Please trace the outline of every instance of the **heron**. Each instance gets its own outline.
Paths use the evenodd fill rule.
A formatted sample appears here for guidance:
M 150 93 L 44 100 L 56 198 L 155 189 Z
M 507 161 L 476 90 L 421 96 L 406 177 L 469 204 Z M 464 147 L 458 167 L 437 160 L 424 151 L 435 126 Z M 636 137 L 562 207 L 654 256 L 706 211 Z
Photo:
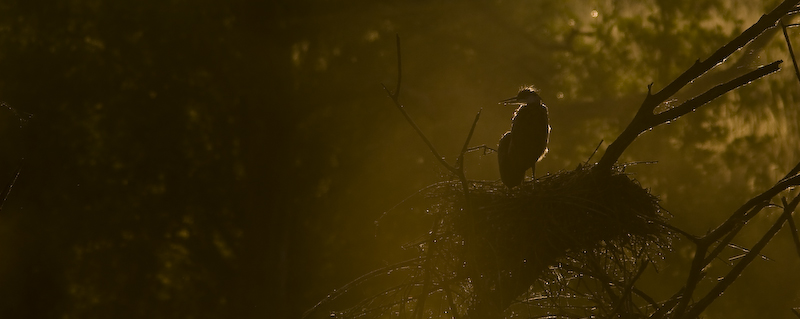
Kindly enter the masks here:
M 501 180 L 507 187 L 512 188 L 521 184 L 524 179 L 526 171 L 530 168 L 535 181 L 535 167 L 537 162 L 543 158 L 548 151 L 547 145 L 549 139 L 550 127 L 548 123 L 548 110 L 538 94 L 531 88 L 524 88 L 515 97 L 499 101 L 504 105 L 519 105 L 513 115 L 511 130 L 506 132 L 500 139 L 498 147 L 498 158 Z

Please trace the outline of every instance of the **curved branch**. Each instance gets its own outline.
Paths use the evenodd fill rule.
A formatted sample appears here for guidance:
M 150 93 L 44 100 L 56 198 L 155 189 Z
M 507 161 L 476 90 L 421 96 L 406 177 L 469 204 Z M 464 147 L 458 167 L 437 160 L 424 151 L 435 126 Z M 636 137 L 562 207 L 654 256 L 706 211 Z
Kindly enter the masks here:
M 647 94 L 635 117 L 623 132 L 608 148 L 595 169 L 602 171 L 608 171 L 637 136 L 649 129 L 668 120 L 672 120 L 686 113 L 680 113 L 686 109 L 690 111 L 699 107 L 711 100 L 735 88 L 723 90 L 727 87 L 718 86 L 685 103 L 678 108 L 656 115 L 652 114 L 656 107 L 672 96 L 689 83 L 723 62 L 732 54 L 753 40 L 768 29 L 774 27 L 779 20 L 789 12 L 794 9 L 800 0 L 786 0 L 769 13 L 764 15 L 754 24 L 730 42 L 720 48 L 704 61 L 697 60 L 697 62 L 665 87 L 655 94 L 651 94 L 652 83 L 649 85 Z M 749 82 L 742 82 L 743 77 L 754 76 L 763 72 L 767 72 L 765 75 L 775 71 L 767 71 L 777 66 L 775 62 L 725 84 L 741 83 L 740 86 Z M 756 79 L 764 75 L 759 75 Z M 704 102 L 706 98 L 711 98 Z
M 420 137 L 426 144 L 439 162 L 442 165 L 448 170 L 457 175 L 459 175 L 459 170 L 455 167 L 447 163 L 432 144 L 406 111 L 403 106 L 399 101 L 402 77 L 400 39 L 399 35 L 396 35 L 397 59 L 398 69 L 397 84 L 394 94 L 383 84 L 382 85 L 383 89 L 388 93 L 395 105 L 405 118 L 410 125 L 411 125 Z
M 439 162 L 442 165 L 448 170 L 457 175 L 458 175 L 458 169 L 454 167 L 445 161 L 443 156 L 440 155 L 436 149 L 406 111 L 403 106 L 399 101 L 397 96 L 391 94 L 384 84 L 383 86 L 384 90 L 386 90 L 389 94 L 398 109 L 424 142 L 429 148 L 435 157 Z
M 702 311 L 703 311 L 733 283 L 750 263 L 759 255 L 761 251 L 771 240 L 783 226 L 791 216 L 800 201 L 800 195 L 794 198 L 790 204 L 784 206 L 784 212 L 773 225 L 756 244 L 734 268 L 720 281 L 702 298 L 687 312 L 685 318 L 697 318 Z
M 481 113 L 482 109 L 478 111 L 472 124 L 471 128 L 460 153 L 456 160 L 455 166 L 449 164 L 445 160 L 439 153 L 430 141 L 405 110 L 403 106 L 399 101 L 402 76 L 401 62 L 400 39 L 398 34 L 396 38 L 398 67 L 397 85 L 394 94 L 382 83 L 383 88 L 388 94 L 398 109 L 420 137 L 424 141 L 436 158 L 438 162 L 453 174 L 457 176 L 462 185 L 465 196 L 467 196 L 469 191 L 468 186 L 468 182 L 465 175 L 463 162 L 465 154 L 470 150 L 468 146 L 473 134 Z

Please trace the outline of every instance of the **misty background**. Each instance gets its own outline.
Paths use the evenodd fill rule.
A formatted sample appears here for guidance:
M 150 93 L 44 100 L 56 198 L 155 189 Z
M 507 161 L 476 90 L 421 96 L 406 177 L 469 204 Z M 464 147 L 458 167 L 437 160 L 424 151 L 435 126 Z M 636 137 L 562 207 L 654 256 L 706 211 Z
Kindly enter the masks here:
M 414 212 L 391 208 L 423 187 L 450 177 L 398 112 L 380 84 L 394 89 L 397 79 L 396 34 L 402 39 L 402 104 L 439 151 L 452 164 L 478 110 L 483 110 L 471 144 L 493 147 L 510 125 L 513 108 L 498 106 L 497 101 L 514 96 L 521 86 L 536 85 L 551 114 L 550 154 L 537 165 L 537 174 L 573 169 L 587 160 L 602 139 L 601 153 L 633 117 L 651 82 L 657 91 L 699 59 L 707 58 L 780 1 L 630 1 L 498 0 L 482 2 L 438 1 L 141 1 L 61 0 L 45 5 L 28 1 L 3 1 L 0 10 L 0 99 L 10 107 L 0 109 L 0 183 L 7 185 L 20 173 L 0 213 L 0 317 L 18 318 L 297 318 L 330 292 L 365 273 L 415 253 L 401 247 L 423 233 L 428 225 Z M 658 161 L 629 167 L 627 171 L 661 200 L 676 227 L 701 235 L 725 219 L 732 211 L 782 178 L 800 159 L 798 120 L 800 91 L 780 28 L 774 28 L 674 97 L 676 105 L 712 86 L 775 60 L 783 59 L 782 71 L 728 94 L 688 116 L 640 136 L 622 157 L 621 162 Z M 769 259 L 756 262 L 707 312 L 710 318 L 788 317 L 791 307 L 800 307 L 800 265 L 788 232 L 781 232 L 763 252 Z M 676 239 L 672 252 L 642 281 L 645 289 L 664 299 L 679 289 L 692 256 L 691 246 Z M 474 152 L 465 159 L 468 179 L 498 180 L 496 155 Z M 734 242 L 747 248 L 756 241 L 780 211 L 758 215 Z M 800 30 L 790 30 L 790 38 L 800 45 Z M 713 266 L 707 282 L 715 281 Z

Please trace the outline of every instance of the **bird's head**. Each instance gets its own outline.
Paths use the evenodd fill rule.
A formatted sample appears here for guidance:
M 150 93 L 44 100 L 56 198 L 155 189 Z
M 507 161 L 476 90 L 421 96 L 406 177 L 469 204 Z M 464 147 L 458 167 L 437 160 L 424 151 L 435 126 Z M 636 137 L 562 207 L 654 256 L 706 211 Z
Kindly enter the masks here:
M 516 97 L 514 97 L 500 101 L 499 103 L 505 105 L 536 105 L 541 104 L 541 98 L 532 88 L 528 87 L 521 90 Z

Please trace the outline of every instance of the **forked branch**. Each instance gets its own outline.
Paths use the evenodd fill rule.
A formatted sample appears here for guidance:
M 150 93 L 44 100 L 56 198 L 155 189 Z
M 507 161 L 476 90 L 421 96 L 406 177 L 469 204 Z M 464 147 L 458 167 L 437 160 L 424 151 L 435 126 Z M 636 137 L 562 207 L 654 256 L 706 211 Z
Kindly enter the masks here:
M 771 240 L 789 219 L 791 219 L 792 214 L 800 201 L 800 194 L 793 199 L 791 203 L 787 204 L 784 198 L 784 212 L 773 225 L 762 237 L 755 245 L 729 272 L 725 277 L 721 280 L 685 314 L 684 318 L 696 318 L 737 279 L 748 265 L 759 256 L 762 250 Z
M 778 70 L 779 61 L 769 64 L 724 84 L 719 85 L 673 109 L 654 115 L 655 108 L 668 99 L 689 83 L 723 62 L 732 54 L 753 40 L 768 29 L 774 27 L 779 20 L 796 7 L 800 0 L 786 0 L 769 13 L 763 16 L 753 25 L 727 44 L 723 46 L 704 61 L 698 61 L 691 67 L 665 87 L 655 94 L 651 93 L 652 84 L 648 86 L 647 95 L 634 118 L 628 126 L 608 148 L 596 167 L 599 171 L 608 171 L 617 161 L 626 148 L 642 133 L 654 127 L 672 120 L 694 110 L 725 93 Z
M 397 58 L 398 71 L 397 84 L 393 93 L 386 86 L 382 84 L 383 88 L 389 95 L 395 105 L 407 121 L 414 129 L 420 137 L 427 145 L 439 163 L 458 178 L 462 185 L 464 194 L 468 194 L 468 182 L 465 175 L 463 162 L 465 154 L 469 151 L 469 145 L 477 123 L 480 117 L 481 111 L 479 110 L 472 124 L 471 128 L 460 153 L 457 158 L 455 167 L 448 163 L 440 154 L 422 131 L 405 110 L 403 106 L 399 101 L 402 77 L 400 40 L 399 35 L 396 36 Z

